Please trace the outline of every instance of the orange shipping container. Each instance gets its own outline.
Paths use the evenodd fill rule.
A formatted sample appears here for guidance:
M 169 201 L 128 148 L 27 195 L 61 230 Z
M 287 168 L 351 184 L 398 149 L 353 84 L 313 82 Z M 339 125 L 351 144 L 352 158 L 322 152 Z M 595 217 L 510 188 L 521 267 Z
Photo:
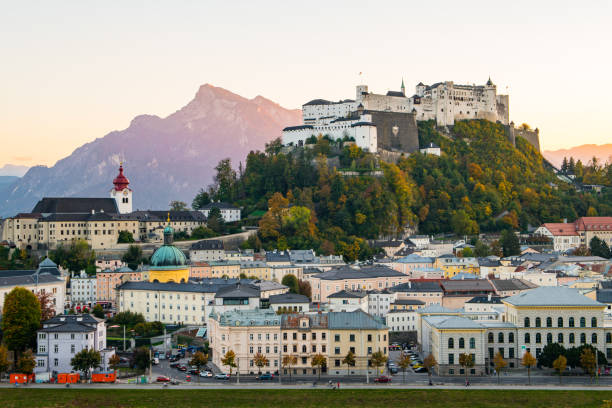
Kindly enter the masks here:
M 80 375 L 77 373 L 59 373 L 57 377 L 57 383 L 61 384 L 70 383 L 77 383 L 80 379 Z
M 92 382 L 97 383 L 111 383 L 115 382 L 116 376 L 114 372 L 109 372 L 107 373 L 93 373 L 92 376 Z

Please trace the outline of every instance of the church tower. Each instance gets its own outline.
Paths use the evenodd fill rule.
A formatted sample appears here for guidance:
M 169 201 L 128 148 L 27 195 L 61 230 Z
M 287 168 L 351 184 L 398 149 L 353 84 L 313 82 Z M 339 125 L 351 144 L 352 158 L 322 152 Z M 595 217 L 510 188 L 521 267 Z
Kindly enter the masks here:
M 401 91 L 404 96 L 406 96 L 405 87 L 404 82 L 402 77 L 401 87 Z
M 128 187 L 129 185 L 129 180 L 124 176 L 123 171 L 122 162 L 119 168 L 119 173 L 113 181 L 114 186 L 110 192 L 111 198 L 115 199 L 120 214 L 131 213 L 132 211 L 132 189 Z

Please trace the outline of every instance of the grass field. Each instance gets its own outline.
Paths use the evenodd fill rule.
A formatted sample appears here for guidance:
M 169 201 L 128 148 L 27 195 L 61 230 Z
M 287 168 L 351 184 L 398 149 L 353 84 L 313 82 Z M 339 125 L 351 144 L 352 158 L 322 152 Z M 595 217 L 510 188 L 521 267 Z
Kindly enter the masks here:
M 324 389 L 308 390 L 174 390 L 166 389 L 142 390 L 114 389 L 0 389 L 0 406 L 4 408 L 63 407 L 80 407 L 87 408 L 110 407 L 289 407 L 341 407 L 345 408 L 372 407 L 498 407 L 604 407 L 604 400 L 612 400 L 612 391 L 566 391 L 482 390 L 399 390 L 395 389 L 381 390 L 364 389 L 358 390 L 341 390 L 337 391 Z

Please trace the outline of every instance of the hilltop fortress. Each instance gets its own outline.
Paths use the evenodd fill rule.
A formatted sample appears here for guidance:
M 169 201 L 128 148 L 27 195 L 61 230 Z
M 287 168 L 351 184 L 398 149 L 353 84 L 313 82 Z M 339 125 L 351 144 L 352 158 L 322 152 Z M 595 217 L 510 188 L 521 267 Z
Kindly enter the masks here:
M 506 126 L 509 139 L 514 143 L 516 134 L 524 137 L 539 150 L 539 142 L 537 132 L 514 129 L 514 124 L 509 121 L 509 96 L 497 94 L 497 87 L 490 79 L 483 85 L 459 85 L 451 81 L 439 82 L 432 85 L 417 84 L 414 96 L 407 96 L 403 80 L 399 91 L 390 91 L 383 95 L 369 92 L 367 85 L 356 85 L 356 98 L 334 102 L 318 98 L 302 105 L 303 125 L 283 128 L 283 144 L 288 145 L 303 145 L 311 136 L 326 135 L 333 139 L 345 139 L 354 140 L 357 145 L 367 151 L 375 152 L 380 149 L 410 153 L 419 149 L 417 121 L 435 120 L 437 127 L 453 126 L 456 120 L 475 119 L 484 119 L 494 122 L 498 122 Z

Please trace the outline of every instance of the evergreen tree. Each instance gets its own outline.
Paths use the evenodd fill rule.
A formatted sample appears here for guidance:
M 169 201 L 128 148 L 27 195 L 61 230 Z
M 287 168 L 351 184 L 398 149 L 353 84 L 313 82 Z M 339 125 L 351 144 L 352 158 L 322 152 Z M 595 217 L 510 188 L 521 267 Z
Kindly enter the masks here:
M 506 257 L 520 254 L 520 244 L 517 236 L 512 230 L 508 229 L 503 231 L 500 241 L 504 257 Z

